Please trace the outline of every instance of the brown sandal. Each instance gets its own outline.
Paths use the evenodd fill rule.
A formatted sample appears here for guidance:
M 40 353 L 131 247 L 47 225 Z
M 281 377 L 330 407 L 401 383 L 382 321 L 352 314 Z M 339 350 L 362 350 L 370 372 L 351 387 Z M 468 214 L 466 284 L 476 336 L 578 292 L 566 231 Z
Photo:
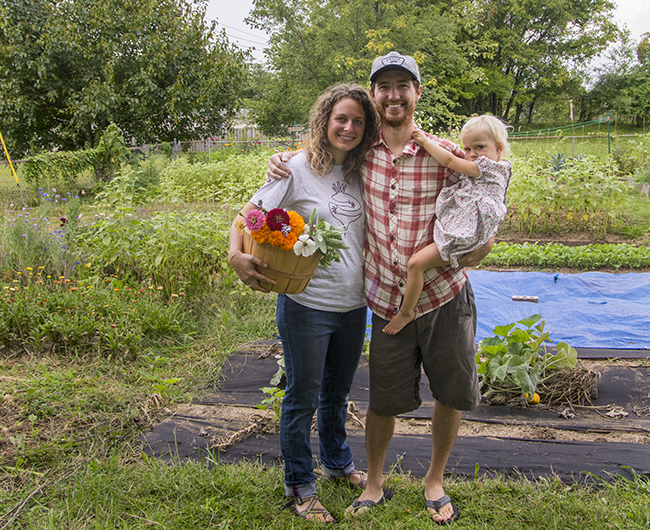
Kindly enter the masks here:
M 329 480 L 335 480 L 343 483 L 350 488 L 355 489 L 365 489 L 367 482 L 367 474 L 362 471 L 354 470 L 346 475 L 340 477 L 324 473 L 324 476 Z M 359 483 L 352 483 L 350 479 L 352 477 L 358 477 Z
M 303 497 L 292 497 L 283 508 L 287 508 L 292 507 L 294 514 L 306 520 L 326 524 L 333 524 L 336 522 L 327 509 L 322 506 L 316 506 L 320 503 L 317 493 Z M 303 507 L 305 504 L 306 506 L 305 510 L 298 511 L 297 506 Z M 322 516 L 322 520 L 318 518 Z

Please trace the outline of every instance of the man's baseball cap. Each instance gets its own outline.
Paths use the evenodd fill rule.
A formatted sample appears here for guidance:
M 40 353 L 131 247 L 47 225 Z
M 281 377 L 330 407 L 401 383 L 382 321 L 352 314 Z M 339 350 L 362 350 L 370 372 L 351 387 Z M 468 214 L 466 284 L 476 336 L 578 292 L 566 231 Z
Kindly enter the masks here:
M 392 51 L 386 55 L 378 57 L 373 61 L 370 78 L 370 82 L 373 83 L 379 74 L 385 71 L 392 70 L 401 70 L 407 72 L 416 80 L 421 84 L 419 69 L 413 57 L 402 55 L 395 51 Z

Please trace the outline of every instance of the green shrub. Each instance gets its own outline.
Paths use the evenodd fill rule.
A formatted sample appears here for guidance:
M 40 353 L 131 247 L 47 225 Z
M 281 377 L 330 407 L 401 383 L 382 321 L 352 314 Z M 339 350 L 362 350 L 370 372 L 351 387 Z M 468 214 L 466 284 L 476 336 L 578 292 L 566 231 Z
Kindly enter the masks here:
M 116 125 L 111 124 L 103 134 L 96 148 L 74 151 L 64 151 L 48 153 L 31 157 L 20 165 L 26 181 L 35 188 L 42 187 L 57 187 L 64 186 L 73 187 L 82 176 L 91 171 L 98 180 L 108 181 L 113 177 L 120 164 L 128 159 L 128 153 L 121 133 Z
M 515 217 L 520 231 L 525 232 L 556 230 L 561 226 L 573 231 L 591 231 L 602 235 L 621 222 L 617 209 L 627 201 L 629 185 L 625 180 L 617 176 L 611 159 L 599 160 L 592 156 L 585 156 L 566 160 L 557 158 L 552 166 L 547 166 L 545 160 L 538 158 L 528 159 L 512 158 L 513 172 L 508 192 L 509 218 Z
M 481 266 L 486 266 L 552 268 L 570 267 L 580 270 L 594 270 L 602 268 L 622 269 L 620 268 L 641 269 L 650 268 L 650 248 L 624 244 L 599 244 L 571 247 L 553 243 L 544 245 L 526 243 L 522 244 L 515 244 L 500 242 L 495 245 L 489 255 L 481 262 Z
M 624 175 L 629 175 L 641 171 L 650 165 L 650 133 L 639 135 L 636 139 L 631 139 L 623 145 L 612 148 L 612 156 L 616 163 L 618 171 Z
M 45 275 L 59 276 L 73 274 L 79 263 L 73 247 L 75 234 L 79 223 L 80 201 L 75 197 L 62 197 L 54 191 L 50 194 L 42 192 L 44 199 L 38 208 L 26 208 L 16 211 L 8 211 L 5 216 L 0 217 L 0 267 L 5 270 L 10 269 L 24 272 L 29 267 L 40 270 Z
M 146 212 L 135 210 L 131 207 L 114 205 L 110 215 L 96 215 L 93 223 L 82 226 L 75 241 L 81 251 L 105 270 L 121 278 L 131 277 L 139 281 L 149 279 L 155 284 L 161 286 L 167 296 L 180 292 L 194 295 L 208 291 L 221 282 L 232 283 L 236 278 L 227 261 L 229 228 L 232 221 L 229 212 L 215 212 L 203 213 L 186 210 L 161 212 L 149 216 Z

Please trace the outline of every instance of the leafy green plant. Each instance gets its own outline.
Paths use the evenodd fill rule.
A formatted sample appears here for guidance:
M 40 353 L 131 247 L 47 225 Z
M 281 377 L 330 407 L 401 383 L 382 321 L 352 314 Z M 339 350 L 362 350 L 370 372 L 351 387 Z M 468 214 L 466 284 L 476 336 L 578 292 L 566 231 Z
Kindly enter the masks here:
M 522 159 L 512 156 L 513 174 L 508 192 L 509 219 L 515 218 L 520 232 L 556 230 L 561 227 L 573 231 L 590 231 L 602 235 L 622 223 L 621 207 L 628 199 L 629 184 L 618 176 L 611 158 L 599 160 L 592 156 L 577 157 L 561 165 L 564 155 L 557 155 L 557 171 L 551 167 L 547 167 L 541 158 Z
M 183 342 L 189 339 L 181 324 L 187 329 L 182 304 L 176 296 L 166 299 L 159 289 L 146 282 L 132 286 L 115 278 L 81 280 L 62 278 L 55 279 L 31 274 L 19 275 L 19 271 L 4 274 L 0 279 L 0 349 L 11 351 L 32 347 L 35 352 L 49 352 L 57 354 L 84 355 L 94 353 L 109 357 L 135 358 L 144 348 L 163 341 Z M 24 275 L 28 280 L 17 280 Z
M 480 343 L 476 358 L 483 399 L 489 400 L 496 393 L 519 393 L 532 399 L 536 392 L 538 385 L 547 375 L 548 370 L 576 367 L 577 359 L 577 351 L 563 341 L 556 345 L 557 354 L 546 352 L 545 344 L 550 342 L 549 333 L 544 330 L 545 324 L 541 314 L 536 314 L 508 325 L 498 326 L 493 331 L 496 336 L 483 339 Z M 523 327 L 516 327 L 518 323 Z
M 274 375 L 271 379 L 270 384 L 275 387 L 279 387 L 281 385 L 283 378 L 286 378 L 286 373 L 284 356 L 280 355 L 278 359 L 277 358 L 278 369 Z
M 41 190 L 43 200 L 37 208 L 25 208 L 15 211 L 9 210 L 4 216 L 0 216 L 0 268 L 21 271 L 25 278 L 28 271 L 36 270 L 35 274 L 56 276 L 72 274 L 79 266 L 79 259 L 74 250 L 74 240 L 79 222 L 80 203 L 78 197 L 69 194 L 59 195 L 55 189 L 48 193 Z
M 150 382 L 151 386 L 153 392 L 165 399 L 174 397 L 178 392 L 176 384 L 180 382 L 182 378 L 172 377 L 165 377 L 163 367 L 170 361 L 167 357 L 151 353 L 142 357 L 142 359 L 145 363 L 144 367 L 138 371 L 140 375 Z
M 104 132 L 96 148 L 73 151 L 60 151 L 48 153 L 31 157 L 22 163 L 21 167 L 26 181 L 34 187 L 55 186 L 61 184 L 70 186 L 75 184 L 77 180 L 89 172 L 93 172 L 98 179 L 106 181 L 110 180 L 121 163 L 127 160 L 128 155 L 123 138 L 119 129 L 115 124 L 110 124 Z
M 267 410 L 271 409 L 274 415 L 274 419 L 279 421 L 281 416 L 281 410 L 282 402 L 285 392 L 284 390 L 276 387 L 264 387 L 260 389 L 268 396 L 262 400 L 261 404 L 255 406 L 257 408 Z
M 198 162 L 191 164 L 182 158 L 170 164 L 162 173 L 160 183 L 160 190 L 159 199 L 166 202 L 184 202 L 203 201 L 226 202 L 230 204 L 242 203 L 250 198 L 264 182 L 264 178 L 269 158 L 274 151 L 267 149 L 258 149 L 248 154 L 234 154 L 216 162 Z
M 232 278 L 227 260 L 228 235 L 231 219 L 224 212 L 167 211 L 148 216 L 127 205 L 122 205 L 118 202 L 110 215 L 97 216 L 93 223 L 80 227 L 76 241 L 78 246 L 94 257 L 100 266 L 121 277 L 133 277 L 139 280 L 149 279 L 163 290 L 167 296 L 182 292 L 188 295 L 210 291 L 215 281 L 225 278 Z
M 563 153 L 558 153 L 555 155 L 550 155 L 549 162 L 552 172 L 559 173 L 563 169 L 565 169 L 566 165 L 566 155 Z
M 498 242 L 493 248 L 489 255 L 481 262 L 481 266 L 504 266 L 508 267 L 517 266 L 541 268 L 550 268 L 569 267 L 580 270 L 596 270 L 600 268 L 608 268 L 619 269 L 623 268 L 638 269 L 650 268 L 650 248 L 621 243 L 617 244 L 596 244 L 572 247 L 554 243 L 544 245 L 527 243 L 517 244 Z
M 103 189 L 96 193 L 95 197 L 98 201 L 116 205 L 137 205 L 146 203 L 154 192 L 152 191 L 154 186 L 158 181 L 158 174 L 153 162 L 149 161 L 141 167 L 131 166 L 124 166 L 115 176 L 111 181 L 104 185 Z

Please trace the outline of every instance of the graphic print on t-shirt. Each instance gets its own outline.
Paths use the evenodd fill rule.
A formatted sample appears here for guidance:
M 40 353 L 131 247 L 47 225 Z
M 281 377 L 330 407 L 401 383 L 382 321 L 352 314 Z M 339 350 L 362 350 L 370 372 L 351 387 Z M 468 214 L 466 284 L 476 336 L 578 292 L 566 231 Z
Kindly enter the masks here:
M 332 216 L 347 230 L 350 224 L 359 219 L 362 215 L 362 206 L 356 198 L 346 192 L 347 186 L 338 180 L 332 187 L 334 193 L 329 204 L 329 209 Z

